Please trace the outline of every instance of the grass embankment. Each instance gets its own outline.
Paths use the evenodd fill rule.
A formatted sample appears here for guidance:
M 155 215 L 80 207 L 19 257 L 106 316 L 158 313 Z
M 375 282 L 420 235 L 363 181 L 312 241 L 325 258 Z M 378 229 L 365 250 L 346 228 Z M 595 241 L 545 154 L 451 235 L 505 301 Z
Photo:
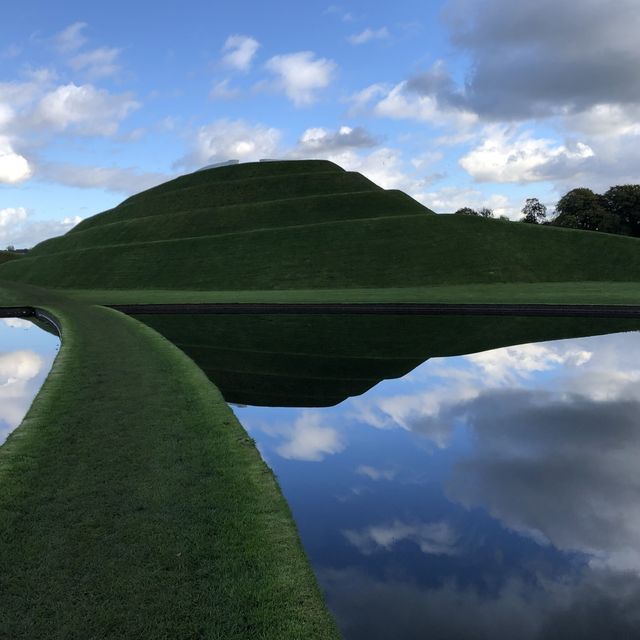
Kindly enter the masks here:
M 278 406 L 331 406 L 351 396 L 359 395 L 382 380 L 402 376 L 429 358 L 468 354 L 511 345 L 639 329 L 639 319 L 428 316 L 290 315 L 214 315 L 145 315 L 138 317 L 182 349 L 215 383 L 229 402 Z
M 85 305 L 27 287 L 0 291 L 1 303 L 41 306 L 56 315 L 63 325 L 63 345 L 51 372 L 23 422 L 0 449 L 0 637 L 13 639 L 168 638 L 331 638 L 338 637 L 302 549 L 287 506 L 272 475 L 215 387 L 183 352 L 149 328 L 112 310 Z

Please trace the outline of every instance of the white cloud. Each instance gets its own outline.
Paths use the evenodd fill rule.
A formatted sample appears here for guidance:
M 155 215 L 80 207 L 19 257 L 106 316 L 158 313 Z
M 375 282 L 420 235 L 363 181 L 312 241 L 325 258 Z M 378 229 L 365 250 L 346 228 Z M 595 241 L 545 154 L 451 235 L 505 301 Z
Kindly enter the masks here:
M 436 97 L 432 95 L 421 95 L 413 91 L 409 91 L 407 82 L 403 81 L 391 88 L 384 97 L 374 107 L 373 111 L 374 115 L 395 119 L 407 119 L 430 123 L 441 126 L 449 125 L 465 129 L 476 123 L 478 119 L 474 113 L 457 108 L 440 105 Z
M 236 34 L 227 38 L 223 47 L 224 55 L 222 59 L 224 64 L 232 69 L 245 72 L 249 70 L 253 59 L 260 45 L 254 38 L 247 36 Z
M 101 167 L 66 164 L 49 163 L 38 167 L 38 174 L 40 178 L 58 183 L 81 188 L 99 188 L 125 194 L 133 194 L 157 185 L 176 176 L 152 172 L 142 172 L 130 167 Z
M 277 154 L 282 133 L 277 129 L 259 125 L 250 125 L 241 120 L 233 120 L 221 119 L 200 128 L 197 133 L 191 153 L 181 160 L 181 164 L 191 167 L 234 159 L 242 161 L 256 161 L 262 158 L 271 157 Z
M 266 68 L 278 77 L 277 85 L 289 98 L 297 106 L 307 106 L 316 101 L 318 90 L 326 88 L 330 83 L 337 65 L 332 61 L 324 58 L 315 58 L 315 54 L 309 50 L 295 53 L 275 56 L 267 61 Z
M 81 33 L 88 25 L 84 22 L 76 22 L 57 34 L 54 38 L 56 48 L 62 53 L 68 53 L 73 52 L 80 48 L 88 39 Z
M 367 28 L 360 32 L 352 35 L 347 38 L 348 42 L 354 45 L 359 45 L 364 44 L 372 40 L 379 40 L 388 39 L 390 35 L 388 30 L 385 26 L 376 30 Z
M 43 220 L 31 219 L 26 209 L 22 207 L 0 209 L 0 246 L 12 245 L 18 248 L 28 248 L 48 238 L 60 235 L 65 233 L 82 220 L 80 216 L 72 216 L 66 217 L 61 220 Z
M 519 205 L 511 202 L 507 196 L 500 194 L 484 195 L 481 191 L 468 187 L 447 186 L 436 191 L 422 192 L 414 196 L 438 213 L 452 213 L 463 207 L 469 207 L 477 210 L 483 207 L 488 207 L 493 211 L 495 216 L 505 216 L 513 220 L 518 220 L 521 216 Z
M 392 470 L 379 469 L 371 466 L 365 465 L 360 465 L 356 470 L 356 474 L 366 476 L 375 481 L 382 480 L 391 480 L 396 476 L 396 472 Z
M 279 446 L 276 450 L 278 454 L 284 458 L 309 461 L 320 461 L 327 455 L 338 453 L 345 448 L 345 444 L 337 430 L 331 427 L 321 426 L 321 414 L 309 412 L 303 412 L 296 420 L 288 434 L 289 440 Z
M 0 183 L 6 183 L 13 184 L 21 182 L 29 178 L 32 174 L 31 166 L 25 157 L 15 152 L 8 138 L 0 135 Z
M 0 234 L 16 225 L 21 223 L 27 219 L 27 212 L 25 208 L 22 207 L 12 208 L 6 208 L 0 209 Z
M 389 524 L 374 525 L 367 527 L 360 531 L 350 530 L 343 531 L 343 535 L 363 554 L 367 555 L 382 550 L 388 551 L 398 543 L 407 540 L 416 543 L 423 553 L 431 555 L 457 555 L 458 536 L 448 523 L 443 521 L 437 522 L 412 524 L 396 520 Z
M 609 104 L 596 104 L 587 110 L 563 118 L 563 124 L 568 128 L 592 136 L 640 136 L 640 105 L 631 105 Z
M 578 171 L 582 161 L 593 156 L 593 150 L 586 144 L 578 142 L 572 148 L 549 139 L 532 137 L 530 131 L 515 135 L 511 129 L 497 126 L 487 127 L 485 141 L 460 159 L 459 164 L 478 182 L 529 182 L 549 179 L 550 168 L 560 163 L 566 168 L 567 164 L 572 165 Z
M 90 77 L 95 78 L 112 76 L 118 73 L 121 67 L 115 62 L 121 51 L 120 49 L 116 48 L 101 47 L 87 52 L 80 53 L 69 60 L 69 64 L 74 70 L 86 72 Z
M 79 86 L 72 83 L 58 87 L 54 90 L 49 92 L 42 98 L 37 107 L 34 115 L 36 122 L 49 126 L 58 131 L 63 131 L 71 129 L 82 135 L 93 135 L 110 136 L 115 134 L 121 121 L 142 105 L 131 98 L 131 93 L 114 95 L 103 89 L 98 89 L 89 84 Z
M 237 98 L 241 93 L 239 89 L 230 86 L 230 79 L 224 79 L 214 85 L 209 94 L 210 99 L 214 100 L 218 99 L 225 100 L 229 100 Z

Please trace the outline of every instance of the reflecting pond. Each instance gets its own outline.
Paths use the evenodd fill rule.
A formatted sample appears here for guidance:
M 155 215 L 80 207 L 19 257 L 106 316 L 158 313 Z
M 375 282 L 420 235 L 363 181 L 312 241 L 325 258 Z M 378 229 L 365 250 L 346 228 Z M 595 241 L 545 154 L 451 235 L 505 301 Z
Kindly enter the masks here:
M 271 318 L 145 318 L 186 350 L 218 384 L 279 481 L 329 605 L 346 639 L 508 639 L 639 638 L 640 630 L 640 338 L 635 321 L 521 318 Z
M 1 318 L 0 323 L 0 445 L 5 441 L 10 432 L 19 425 L 48 374 L 59 347 L 59 338 L 26 319 L 16 318 Z

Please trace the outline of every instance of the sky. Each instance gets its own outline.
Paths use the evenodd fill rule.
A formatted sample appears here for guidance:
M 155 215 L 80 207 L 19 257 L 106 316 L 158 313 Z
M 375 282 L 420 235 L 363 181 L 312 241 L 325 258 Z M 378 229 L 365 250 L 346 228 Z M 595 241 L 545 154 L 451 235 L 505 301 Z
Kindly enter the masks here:
M 588 187 L 600 193 L 615 184 L 640 183 L 640 8 L 638 0 L 522 0 L 399 0 L 393 3 L 268 2 L 140 1 L 134 3 L 25 0 L 4 10 L 0 28 L 0 246 L 28 247 L 43 239 L 63 233 L 85 217 L 114 206 L 129 195 L 205 165 L 228 160 L 329 158 L 349 170 L 359 171 L 383 187 L 402 189 L 437 212 L 451 212 L 463 206 L 486 207 L 517 220 L 526 198 L 537 197 L 552 211 L 557 200 L 572 187 Z

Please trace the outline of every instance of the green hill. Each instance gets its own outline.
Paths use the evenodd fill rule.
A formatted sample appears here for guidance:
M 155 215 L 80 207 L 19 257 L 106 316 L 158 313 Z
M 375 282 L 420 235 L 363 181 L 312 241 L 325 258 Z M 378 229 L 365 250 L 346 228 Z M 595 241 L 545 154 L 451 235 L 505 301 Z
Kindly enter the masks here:
M 40 243 L 23 260 L 0 267 L 1 278 L 53 287 L 73 289 L 242 290 L 385 288 L 523 282 L 630 281 L 640 280 L 640 246 L 637 239 L 461 216 L 437 215 L 402 192 L 382 189 L 358 173 L 348 172 L 328 161 L 284 161 L 219 167 L 188 174 L 129 198 L 116 207 L 87 219 L 64 236 Z

